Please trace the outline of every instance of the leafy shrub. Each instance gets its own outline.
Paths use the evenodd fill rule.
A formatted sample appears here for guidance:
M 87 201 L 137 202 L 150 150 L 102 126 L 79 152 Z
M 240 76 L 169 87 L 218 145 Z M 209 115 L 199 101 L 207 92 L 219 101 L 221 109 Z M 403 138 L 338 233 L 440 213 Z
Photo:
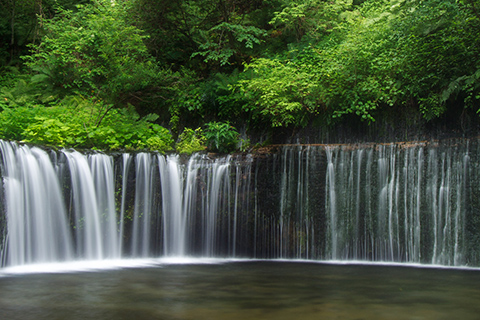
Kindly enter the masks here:
M 254 77 L 248 79 L 240 80 L 237 89 L 244 93 L 245 97 L 250 97 L 252 101 L 243 107 L 244 111 L 251 112 L 253 119 L 265 119 L 269 121 L 272 127 L 277 127 L 293 125 L 298 126 L 306 126 L 309 116 L 316 113 L 318 105 L 317 91 L 319 90 L 317 80 L 317 76 L 309 70 L 309 66 L 303 65 L 296 65 L 292 63 L 271 59 L 261 58 L 247 65 L 247 70 L 253 70 Z
M 222 153 L 228 153 L 233 151 L 236 149 L 239 139 L 239 135 L 235 128 L 227 122 L 210 122 L 206 124 L 207 128 L 205 132 L 205 136 L 207 140 L 208 149 Z
M 75 138 L 77 135 L 79 127 L 81 131 L 80 125 L 76 124 L 66 124 L 61 121 L 60 120 L 43 116 L 38 116 L 34 118 L 34 121 L 23 131 L 24 141 L 33 143 L 50 145 L 55 146 L 64 146 L 73 145 L 77 142 Z
M 39 106 L 33 107 L 19 107 L 5 110 L 0 113 L 0 139 L 17 140 L 32 143 L 60 147 L 92 148 L 106 150 L 114 150 L 125 149 L 129 150 L 148 149 L 163 152 L 171 150 L 174 142 L 172 137 L 168 130 L 152 122 L 157 116 L 151 115 L 142 118 L 132 109 L 115 109 L 100 101 L 82 100 L 79 105 L 70 105 L 60 104 L 50 107 Z
M 33 108 L 19 107 L 14 109 L 6 109 L 0 113 L 0 138 L 8 140 L 21 140 L 24 138 L 23 134 L 25 130 L 28 126 L 34 117 L 37 110 Z
M 161 134 L 153 136 L 147 139 L 146 144 L 146 145 L 148 149 L 154 151 L 158 151 L 162 153 L 173 150 L 172 146 L 173 142 L 173 138 L 171 136 L 168 132 L 168 130 L 162 127 L 165 130 Z
M 206 149 L 205 142 L 206 144 L 206 138 L 201 128 L 198 128 L 194 130 L 186 127 L 182 134 L 180 134 L 178 143 L 176 145 L 176 151 L 179 153 L 193 154 L 191 153 L 202 151 Z

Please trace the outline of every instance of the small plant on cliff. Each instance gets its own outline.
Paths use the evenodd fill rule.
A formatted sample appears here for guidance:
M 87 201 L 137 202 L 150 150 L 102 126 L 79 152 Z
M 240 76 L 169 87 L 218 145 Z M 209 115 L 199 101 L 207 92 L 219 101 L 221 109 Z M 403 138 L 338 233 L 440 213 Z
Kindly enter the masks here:
M 205 136 L 207 140 L 207 145 L 208 149 L 216 152 L 225 153 L 233 152 L 237 147 L 239 139 L 239 135 L 235 128 L 227 122 L 210 122 L 206 124 L 207 128 L 205 132 Z
M 191 153 L 202 151 L 206 149 L 206 138 L 201 128 L 198 128 L 194 130 L 189 128 L 185 128 L 185 130 L 180 134 L 178 143 L 176 145 L 176 150 L 178 153 L 193 154 Z

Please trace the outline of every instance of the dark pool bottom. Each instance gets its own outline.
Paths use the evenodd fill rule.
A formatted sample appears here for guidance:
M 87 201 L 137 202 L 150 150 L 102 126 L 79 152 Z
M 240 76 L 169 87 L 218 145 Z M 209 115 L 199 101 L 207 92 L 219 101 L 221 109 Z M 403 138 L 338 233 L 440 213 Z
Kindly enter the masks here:
M 316 263 L 250 261 L 213 264 L 171 264 L 145 268 L 131 268 L 92 272 L 11 275 L 0 277 L 0 319 L 50 319 L 206 319 L 303 319 L 480 319 L 480 271 L 369 265 L 340 265 Z

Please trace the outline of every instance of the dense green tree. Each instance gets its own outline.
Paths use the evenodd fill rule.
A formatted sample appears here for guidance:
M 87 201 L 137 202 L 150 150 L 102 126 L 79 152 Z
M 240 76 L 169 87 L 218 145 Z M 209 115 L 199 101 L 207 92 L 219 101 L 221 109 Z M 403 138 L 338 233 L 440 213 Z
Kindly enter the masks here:
M 203 76 L 208 75 L 212 67 L 216 73 L 220 66 L 227 67 L 232 64 L 232 67 L 224 69 L 230 71 L 238 67 L 255 52 L 254 47 L 260 43 L 265 34 L 264 28 L 266 27 L 271 16 L 268 9 L 273 9 L 272 5 L 273 1 L 243 0 L 222 0 L 212 1 L 208 0 L 192 1 L 183 0 L 179 1 L 159 1 L 137 0 L 131 3 L 131 18 L 135 21 L 136 25 L 147 32 L 150 36 L 147 42 L 152 54 L 162 63 L 171 64 L 178 69 L 180 65 L 186 66 L 194 70 L 201 72 Z
M 61 7 L 66 9 L 75 10 L 77 4 L 86 4 L 91 0 L 0 0 L 0 67 L 7 65 L 18 65 L 21 63 L 20 56 L 28 52 L 27 44 L 39 42 L 41 36 L 41 24 L 40 22 L 42 18 L 50 18 L 54 16 L 57 8 Z
M 141 31 L 125 22 L 124 16 L 125 12 L 121 2 L 117 2 L 98 0 L 84 6 L 80 5 L 74 10 L 58 8 L 55 15 L 51 18 L 40 16 L 43 37 L 36 43 L 31 43 L 32 52 L 24 58 L 31 73 L 25 75 L 19 74 L 11 80 L 4 80 L 5 85 L 0 90 L 2 112 L 0 118 L 2 125 L 1 138 L 58 146 L 67 146 L 109 149 L 136 149 L 147 148 L 163 152 L 172 149 L 173 140 L 168 130 L 152 122 L 158 119 L 158 115 L 151 114 L 141 118 L 131 105 L 145 102 L 149 92 L 158 93 L 164 79 L 172 76 L 171 72 L 160 69 L 148 53 L 143 40 L 146 36 Z
M 270 23 L 276 27 L 278 31 L 282 32 L 285 39 L 289 42 L 301 41 L 305 36 L 309 39 L 319 39 L 337 29 L 342 27 L 343 20 L 350 20 L 359 13 L 354 10 L 355 7 L 352 0 L 336 0 L 332 1 L 312 0 L 281 0 L 281 10 L 275 11 L 274 16 Z
M 267 1 L 249 0 L 150 1 L 144 0 L 1 0 L 3 14 L 0 18 L 0 63 L 4 72 L 0 75 L 0 106 L 18 120 L 36 107 L 67 108 L 66 101 L 78 99 L 81 110 L 95 110 L 94 128 L 119 112 L 125 116 L 122 121 L 152 121 L 158 113 L 157 124 L 167 125 L 179 138 L 181 152 L 204 149 L 204 135 L 189 128 L 198 128 L 210 123 L 205 133 L 210 138 L 232 126 L 265 131 L 280 127 L 328 126 L 345 120 L 371 123 L 390 114 L 429 121 L 444 117 L 459 117 L 466 113 L 472 114 L 480 110 L 480 4 L 478 0 L 271 0 Z M 57 127 L 66 120 L 50 121 L 55 112 L 45 117 L 37 109 L 34 116 L 47 122 L 41 125 L 27 116 L 35 124 L 18 129 L 24 140 L 34 141 L 35 132 Z M 146 143 L 121 142 L 104 145 L 110 148 L 123 144 L 141 147 Z M 23 69 L 19 57 L 23 54 L 28 69 Z M 217 150 L 232 150 L 232 146 L 225 148 L 219 145 Z M 93 141 L 93 130 L 90 126 L 89 141 Z M 132 105 L 138 115 L 120 110 L 132 110 Z M 31 49 L 30 55 L 26 50 L 28 44 Z M 65 128 L 76 127 L 69 123 Z M 18 107 L 19 113 L 11 112 Z
M 32 81 L 44 83 L 46 88 L 50 88 L 61 95 L 70 94 L 79 94 L 85 96 L 95 96 L 108 102 L 118 102 L 132 94 L 154 84 L 161 73 L 148 53 L 143 41 L 147 37 L 135 27 L 124 22 L 124 11 L 120 4 L 109 1 L 97 0 L 91 5 L 79 7 L 79 11 L 61 10 L 53 19 L 42 19 L 43 28 L 45 34 L 40 42 L 32 45 L 32 54 L 26 57 L 27 64 L 36 74 Z
M 255 77 L 241 81 L 240 88 L 253 100 L 244 106 L 260 116 L 270 118 L 272 126 L 307 125 L 309 119 L 323 117 L 328 123 L 347 114 L 357 115 L 360 119 L 373 122 L 379 112 L 387 107 L 404 108 L 408 106 L 416 106 L 425 119 L 429 120 L 440 116 L 449 108 L 454 108 L 459 105 L 478 109 L 479 87 L 478 78 L 480 74 L 478 60 L 480 45 L 478 37 L 478 18 L 471 4 L 465 5 L 452 1 L 366 1 L 356 9 L 348 11 L 348 19 L 340 19 L 344 14 L 340 13 L 335 20 L 337 25 L 328 35 L 315 39 L 311 36 L 306 38 L 308 23 L 304 20 L 308 15 L 304 6 L 311 5 L 312 1 L 298 2 L 287 11 L 281 11 L 274 21 L 281 19 L 296 26 L 297 42 L 292 42 L 288 52 L 260 59 L 248 65 L 255 70 Z M 303 24 L 291 22 L 293 18 L 300 19 Z

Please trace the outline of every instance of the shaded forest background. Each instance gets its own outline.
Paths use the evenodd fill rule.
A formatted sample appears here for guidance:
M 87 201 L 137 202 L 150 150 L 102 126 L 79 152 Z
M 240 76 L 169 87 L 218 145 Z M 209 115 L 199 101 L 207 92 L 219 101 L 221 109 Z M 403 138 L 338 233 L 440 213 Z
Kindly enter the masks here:
M 161 0 L 0 0 L 0 138 L 61 147 L 92 148 L 111 150 L 151 149 L 163 152 L 171 150 L 188 153 L 205 149 L 222 152 L 243 151 L 260 144 L 297 142 L 310 143 L 349 142 L 365 140 L 387 141 L 476 135 L 478 131 L 480 104 L 480 0 L 267 0 L 199 0 L 195 1 Z

